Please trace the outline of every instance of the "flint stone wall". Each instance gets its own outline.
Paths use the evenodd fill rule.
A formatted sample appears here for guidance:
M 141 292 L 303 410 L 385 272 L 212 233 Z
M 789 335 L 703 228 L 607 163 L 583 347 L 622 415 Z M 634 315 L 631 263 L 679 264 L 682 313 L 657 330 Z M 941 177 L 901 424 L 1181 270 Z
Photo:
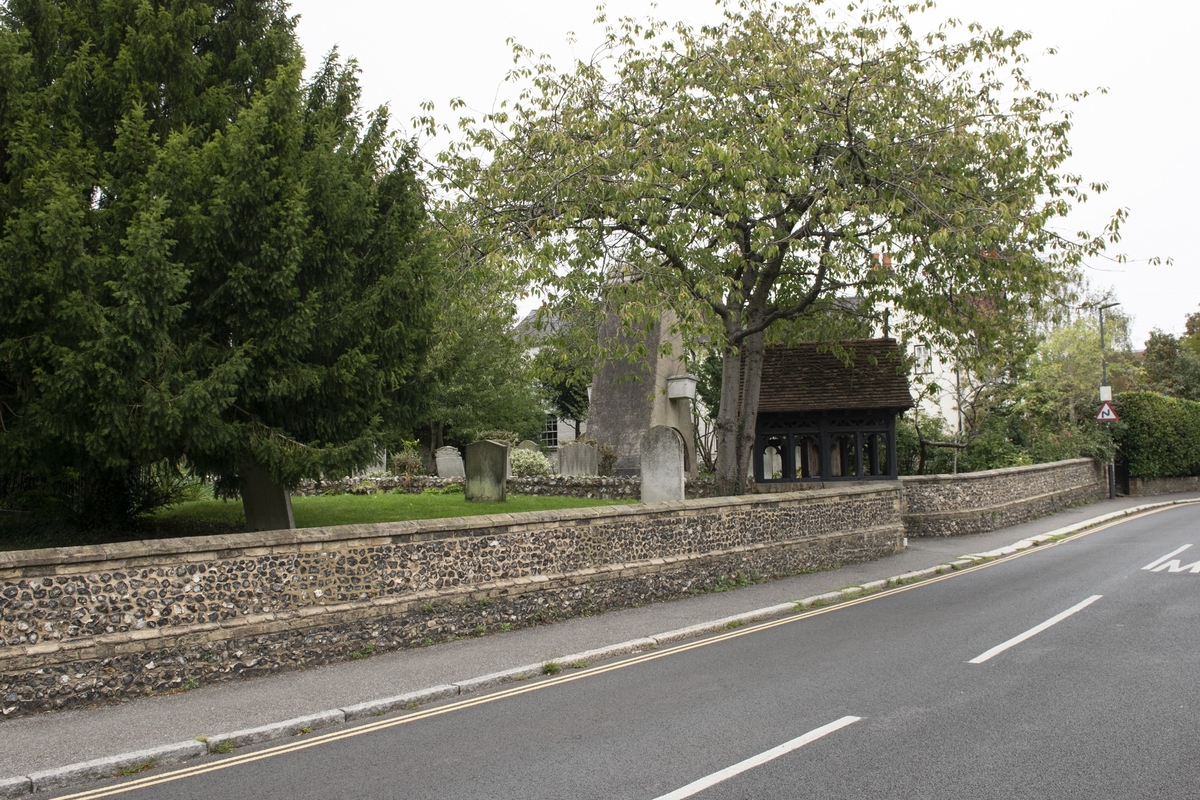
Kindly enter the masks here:
M 781 575 L 877 558 L 902 550 L 901 495 L 895 483 L 788 495 L 758 496 L 232 535 L 0 553 L 0 709 L 4 716 L 83 705 L 216 680 L 344 660 L 360 653 L 400 648 L 687 595 L 734 574 Z
M 1091 459 L 1077 459 L 1061 462 L 954 475 L 908 476 L 900 478 L 905 500 L 904 521 L 908 536 L 948 536 L 981 533 L 1014 525 L 1070 507 L 1094 502 L 1106 496 L 1107 488 L 1099 465 Z

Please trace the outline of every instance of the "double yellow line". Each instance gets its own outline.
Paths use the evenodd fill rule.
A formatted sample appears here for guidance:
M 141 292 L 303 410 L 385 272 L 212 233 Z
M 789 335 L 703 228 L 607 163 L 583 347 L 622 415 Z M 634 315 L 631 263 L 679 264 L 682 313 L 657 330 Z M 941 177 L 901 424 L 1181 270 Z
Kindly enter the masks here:
M 920 581 L 780 618 L 729 631 L 699 640 L 647 652 L 609 664 L 579 670 L 481 696 L 457 701 L 441 706 L 322 735 L 310 736 L 255 752 L 229 756 L 220 760 L 137 779 L 116 785 L 63 796 L 58 800 L 91 800 L 144 789 L 295 752 L 396 727 L 588 678 L 759 632 L 926 586 L 1045 550 L 1106 529 L 1133 519 L 1166 510 L 1172 506 L 1148 511 L 1085 530 L 1049 544 L 1033 547 L 1011 555 Z

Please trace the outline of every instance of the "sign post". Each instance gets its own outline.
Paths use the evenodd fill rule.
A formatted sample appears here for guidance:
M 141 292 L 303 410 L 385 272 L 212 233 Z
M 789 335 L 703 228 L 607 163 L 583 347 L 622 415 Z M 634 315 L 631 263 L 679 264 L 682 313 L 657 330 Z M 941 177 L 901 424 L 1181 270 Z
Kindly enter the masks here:
M 1102 402 L 1096 420 L 1106 423 L 1110 453 L 1109 463 L 1107 464 L 1108 490 L 1109 499 L 1115 499 L 1116 495 L 1115 478 L 1115 454 L 1113 450 L 1113 441 L 1111 431 L 1111 423 L 1119 420 L 1119 416 L 1111 406 L 1111 388 L 1102 385 L 1101 390 Z M 1104 389 L 1110 389 L 1106 393 Z

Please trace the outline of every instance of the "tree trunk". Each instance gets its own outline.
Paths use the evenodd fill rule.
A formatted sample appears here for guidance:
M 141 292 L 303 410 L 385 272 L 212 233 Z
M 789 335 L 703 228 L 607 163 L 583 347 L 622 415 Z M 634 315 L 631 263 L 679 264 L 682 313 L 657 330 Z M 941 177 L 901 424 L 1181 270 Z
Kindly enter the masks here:
M 737 419 L 741 396 L 740 376 L 741 368 L 741 351 L 727 345 L 722 352 L 722 372 L 720 402 L 715 424 L 717 449 L 716 462 L 716 475 L 717 493 L 724 496 L 735 495 L 738 489 L 737 478 Z
M 443 426 L 442 422 L 430 421 L 430 449 L 431 455 L 444 446 L 443 433 Z
M 716 477 L 718 494 L 731 495 L 750 493 L 753 481 L 752 462 L 762 369 L 764 338 L 762 332 L 743 339 L 740 349 L 727 345 L 722 352 L 722 377 L 720 406 L 716 422 L 717 442 Z
M 756 427 L 759 404 L 764 347 L 764 334 L 760 332 L 749 337 L 743 343 L 743 357 L 745 380 L 741 398 L 742 406 L 739 417 L 738 466 L 739 493 L 744 494 L 752 493 L 754 486 L 754 477 L 752 465 L 753 453 L 756 436 Z

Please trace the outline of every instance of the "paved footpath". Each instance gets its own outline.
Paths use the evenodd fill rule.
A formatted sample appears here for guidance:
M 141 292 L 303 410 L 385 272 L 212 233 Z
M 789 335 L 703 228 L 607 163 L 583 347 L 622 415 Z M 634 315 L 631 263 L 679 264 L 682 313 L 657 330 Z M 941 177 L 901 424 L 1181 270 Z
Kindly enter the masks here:
M 1103 517 L 1139 507 L 1200 499 L 1200 492 L 1148 498 L 1121 498 L 1061 512 L 1029 523 L 978 536 L 909 540 L 906 552 L 876 561 L 782 579 L 738 589 L 437 645 L 381 654 L 368 659 L 240 681 L 216 684 L 177 694 L 132 699 L 121 704 L 0 720 L 0 789 L 0 796 L 22 796 L 20 777 L 45 772 L 98 759 L 118 759 L 59 782 L 79 784 L 90 774 L 114 774 L 111 764 L 132 753 L 179 743 L 196 743 L 199 736 L 218 741 L 223 733 L 240 732 L 312 715 L 312 727 L 337 723 L 357 715 L 341 711 L 358 705 L 362 717 L 390 707 L 379 700 L 414 693 L 422 699 L 434 699 L 433 686 L 444 696 L 493 686 L 549 661 L 564 661 L 564 656 L 602 650 L 601 658 L 655 644 L 653 636 L 665 641 L 722 629 L 730 617 L 745 615 L 771 616 L 785 613 L 784 604 L 949 563 L 964 555 L 993 551 L 1032 537 L 1075 527 L 1085 527 Z M 272 735 L 296 733 L 286 726 Z

